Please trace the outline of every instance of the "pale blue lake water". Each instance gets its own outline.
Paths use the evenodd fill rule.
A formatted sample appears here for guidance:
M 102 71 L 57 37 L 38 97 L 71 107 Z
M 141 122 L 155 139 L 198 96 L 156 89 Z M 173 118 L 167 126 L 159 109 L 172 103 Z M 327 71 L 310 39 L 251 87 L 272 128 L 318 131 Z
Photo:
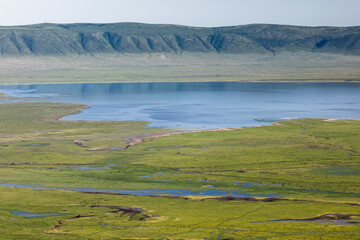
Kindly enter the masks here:
M 22 101 L 41 101 L 81 103 L 89 105 L 90 109 L 85 109 L 79 114 L 64 117 L 63 120 L 125 120 L 146 121 L 150 122 L 148 127 L 158 127 L 188 129 L 197 129 L 250 126 L 268 124 L 272 121 L 288 119 L 305 118 L 360 119 L 360 83 L 238 83 L 234 82 L 226 83 L 211 83 L 128 83 L 96 84 L 61 84 L 0 86 L 0 91 L 16 97 L 36 97 L 36 99 L 30 99 Z

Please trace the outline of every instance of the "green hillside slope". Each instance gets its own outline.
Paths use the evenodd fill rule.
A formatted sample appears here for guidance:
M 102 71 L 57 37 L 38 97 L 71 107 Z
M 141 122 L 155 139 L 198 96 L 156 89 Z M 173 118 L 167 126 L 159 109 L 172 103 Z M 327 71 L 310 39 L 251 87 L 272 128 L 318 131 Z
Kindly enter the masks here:
M 356 55 L 360 54 L 360 27 L 307 27 L 280 25 L 269 25 L 259 24 L 228 27 L 206 28 L 191 27 L 174 25 L 158 25 L 134 23 L 116 23 L 114 24 L 43 24 L 26 26 L 0 27 L 0 54 L 4 56 L 39 55 L 58 55 L 81 54 L 112 53 L 150 53 L 161 52 L 168 53 L 197 52 L 212 52 L 241 54 L 246 53 L 257 53 L 276 54 L 284 52 L 294 52 L 298 51 L 330 53 L 349 54 Z

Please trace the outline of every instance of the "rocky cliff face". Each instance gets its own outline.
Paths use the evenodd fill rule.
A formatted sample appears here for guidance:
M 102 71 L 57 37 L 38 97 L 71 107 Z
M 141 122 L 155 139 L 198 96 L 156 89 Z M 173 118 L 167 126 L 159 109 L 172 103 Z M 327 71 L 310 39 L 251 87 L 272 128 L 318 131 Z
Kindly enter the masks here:
M 319 52 L 360 55 L 360 27 L 307 27 L 276 25 L 249 25 L 229 27 L 207 28 L 201 28 L 171 25 L 158 25 L 131 23 L 118 23 L 116 24 L 44 24 L 27 26 L 5 27 L 0 27 L 0 54 L 4 56 L 19 55 L 57 55 L 80 54 L 113 53 L 138 53 L 171 52 L 177 53 L 186 52 L 212 52 L 240 54 L 245 53 L 266 53 L 277 54 L 283 52 L 294 52 L 298 51 Z

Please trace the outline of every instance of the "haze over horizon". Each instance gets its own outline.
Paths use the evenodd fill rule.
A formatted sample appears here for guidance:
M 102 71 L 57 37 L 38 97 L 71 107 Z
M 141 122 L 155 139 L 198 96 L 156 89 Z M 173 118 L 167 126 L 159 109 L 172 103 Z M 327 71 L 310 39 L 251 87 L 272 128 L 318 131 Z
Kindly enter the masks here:
M 164 0 L 53 0 L 0 0 L 0 26 L 29 25 L 47 22 L 52 23 L 103 23 L 126 22 L 137 22 L 155 24 L 172 24 L 202 27 L 211 27 L 241 25 L 259 23 L 310 26 L 360 26 L 360 15 L 358 11 L 360 7 L 360 1 L 354 0 L 331 0 L 306 0 L 293 2 L 285 0 L 225 0 L 221 1 L 211 0 L 184 0 L 179 2 Z

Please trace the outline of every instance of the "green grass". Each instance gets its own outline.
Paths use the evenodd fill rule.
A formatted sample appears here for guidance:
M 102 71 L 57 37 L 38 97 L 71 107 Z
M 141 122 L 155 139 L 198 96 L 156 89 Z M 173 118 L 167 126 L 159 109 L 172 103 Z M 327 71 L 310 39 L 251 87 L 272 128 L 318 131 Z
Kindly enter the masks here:
M 317 239 L 321 237 L 331 239 L 342 237 L 348 239 L 359 239 L 359 229 L 357 225 L 342 225 L 319 223 L 286 221 L 282 222 L 265 222 L 277 219 L 302 219 L 309 218 L 327 213 L 343 213 L 353 214 L 358 212 L 358 207 L 336 203 L 321 203 L 301 201 L 295 202 L 279 202 L 269 203 L 238 201 L 234 202 L 223 202 L 208 200 L 204 201 L 145 197 L 98 195 L 47 190 L 2 189 L 0 208 L 0 222 L 2 238 L 7 239 L 46 239 L 50 238 L 55 239 L 135 239 L 139 238 L 152 239 L 219 239 L 231 238 L 238 239 L 253 239 L 260 237 L 267 239 Z M 91 207 L 95 205 L 141 208 L 150 218 L 145 221 L 138 221 L 139 217 L 132 218 L 128 215 L 119 213 L 112 213 L 113 209 L 109 209 L 105 207 Z M 21 211 L 35 213 L 64 213 L 68 215 L 42 218 L 26 218 L 13 215 L 12 211 Z M 57 234 L 47 235 L 55 225 L 59 225 L 58 221 L 62 222 Z M 72 219 L 79 215 L 85 218 Z
M 124 139 L 146 133 L 163 133 L 173 131 L 164 129 L 145 129 L 146 122 L 120 122 L 58 121 L 59 117 L 79 111 L 86 106 L 76 104 L 58 103 L 13 103 L 0 105 L 0 183 L 35 184 L 47 187 L 70 188 L 88 187 L 98 189 L 187 189 L 192 191 L 215 190 L 235 191 L 254 195 L 281 194 L 283 200 L 272 202 L 207 200 L 207 196 L 193 197 L 189 199 L 100 194 L 90 194 L 58 190 L 25 189 L 0 187 L 0 236 L 5 239 L 114 239 L 257 239 L 360 239 L 360 229 L 358 224 L 341 225 L 331 221 L 323 222 L 271 221 L 286 219 L 306 219 L 328 214 L 359 214 L 360 195 L 350 193 L 360 193 L 360 148 L 360 122 L 355 120 L 324 121 L 320 119 L 301 119 L 284 121 L 277 125 L 227 131 L 188 133 L 180 135 L 164 137 L 155 140 L 147 139 L 142 143 L 128 148 L 103 151 L 86 151 L 92 147 L 109 147 L 122 148 L 126 146 Z M 114 213 L 114 209 L 103 207 L 91 207 L 95 205 L 141 208 L 150 217 L 140 222 L 141 214 L 136 214 L 132 217 L 128 214 Z M 13 215 L 13 210 L 35 213 L 68 213 L 64 215 L 42 218 L 27 218 Z M 99 167 L 115 164 L 108 169 L 82 171 L 74 168 L 85 165 Z M 84 140 L 85 147 L 77 146 L 73 140 Z M 247 183 L 261 183 L 255 186 Z M 88 217 L 73 218 L 79 215 Z
M 134 82 L 222 82 L 230 81 L 285 82 L 358 82 L 360 72 L 359 68 L 360 60 L 359 56 L 349 56 L 329 54 L 296 52 L 296 54 L 280 54 L 276 56 L 265 55 L 247 54 L 192 53 L 174 54 L 167 53 L 139 54 L 100 54 L 93 56 L 82 55 L 78 56 L 40 57 L 8 57 L 0 58 L 2 69 L 0 73 L 0 84 L 6 84 L 87 83 L 102 82 L 106 83 L 121 82 L 129 83 Z

